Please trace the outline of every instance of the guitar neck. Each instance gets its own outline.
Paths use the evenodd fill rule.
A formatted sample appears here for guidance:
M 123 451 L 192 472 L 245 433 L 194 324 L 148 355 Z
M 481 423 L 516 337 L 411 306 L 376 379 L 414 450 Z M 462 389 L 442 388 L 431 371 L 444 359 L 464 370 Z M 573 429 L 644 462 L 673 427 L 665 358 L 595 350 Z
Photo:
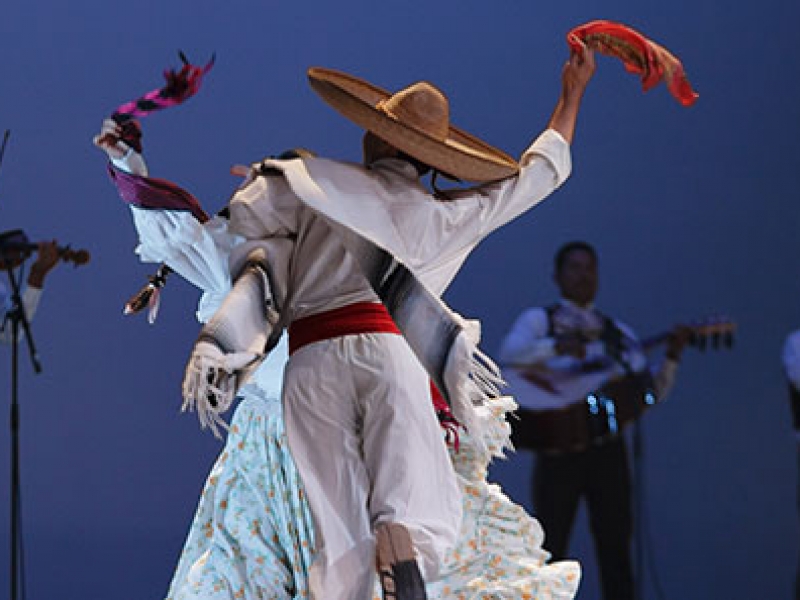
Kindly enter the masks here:
M 733 321 L 715 319 L 704 323 L 682 326 L 689 329 L 691 336 L 688 345 L 697 347 L 702 350 L 708 346 L 709 342 L 712 347 L 717 347 L 721 344 L 729 348 L 733 342 L 733 336 L 736 329 L 736 325 Z M 649 351 L 659 345 L 666 343 L 673 334 L 675 330 L 669 330 L 656 335 L 646 338 L 640 342 L 645 351 Z
M 640 341 L 641 346 L 645 351 L 649 351 L 653 349 L 662 344 L 664 344 L 668 341 L 672 331 L 666 331 L 661 333 L 651 336 Z

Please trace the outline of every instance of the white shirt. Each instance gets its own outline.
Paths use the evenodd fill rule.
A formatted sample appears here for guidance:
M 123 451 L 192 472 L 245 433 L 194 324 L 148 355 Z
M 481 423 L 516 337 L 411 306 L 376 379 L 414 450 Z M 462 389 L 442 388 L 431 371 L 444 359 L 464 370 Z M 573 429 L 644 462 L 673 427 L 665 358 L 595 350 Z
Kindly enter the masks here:
M 212 317 L 231 288 L 229 261 L 231 250 L 244 240 L 228 231 L 226 219 L 215 217 L 202 224 L 190 213 L 185 211 L 153 210 L 129 206 L 140 241 L 135 251 L 143 262 L 164 262 L 182 277 L 203 291 L 197 310 L 197 317 L 200 322 L 206 322 Z M 265 400 L 275 401 L 280 398 L 283 368 L 288 358 L 287 336 L 283 336 L 277 345 L 240 390 L 240 395 L 258 396 Z M 127 155 L 111 162 L 119 169 L 147 177 L 147 166 L 141 156 L 131 149 Z
M 536 205 L 565 181 L 571 170 L 570 147 L 561 135 L 554 130 L 545 130 L 522 155 L 519 176 L 455 192 L 453 201 L 437 201 L 419 181 L 415 168 L 406 161 L 395 159 L 378 160 L 371 168 L 324 159 L 278 161 L 285 177 L 259 177 L 236 194 L 231 204 L 231 225 L 218 234 L 210 230 L 222 227 L 213 220 L 201 227 L 188 213 L 131 208 L 142 242 L 137 251 L 145 262 L 187 263 L 180 274 L 213 295 L 229 290 L 230 278 L 222 269 L 210 268 L 203 245 L 209 242 L 230 248 L 243 239 L 255 240 L 274 239 L 275 264 L 285 263 L 276 275 L 293 282 L 293 318 L 298 318 L 358 301 L 379 301 L 326 222 L 307 207 L 322 211 L 332 220 L 344 223 L 387 250 L 404 263 L 436 294 L 442 294 L 473 248 L 492 231 Z M 141 156 L 131 150 L 125 157 L 111 162 L 117 167 L 136 174 L 147 175 L 147 169 Z M 291 257 L 284 241 L 293 242 L 301 231 L 305 238 L 296 256 Z M 230 236 L 229 242 L 219 236 Z
M 317 161 L 295 162 L 284 172 L 293 189 L 306 203 L 335 221 L 357 232 L 388 251 L 407 266 L 434 293 L 441 294 L 458 271 L 466 258 L 479 242 L 493 231 L 539 203 L 566 180 L 571 170 L 569 145 L 555 130 L 546 130 L 523 154 L 520 160 L 522 166 L 518 175 L 504 180 L 453 192 L 449 201 L 437 201 L 421 184 L 412 165 L 402 160 L 388 159 L 375 162 L 369 170 L 359 166 L 333 175 L 330 163 Z
M 339 238 L 315 211 L 371 240 L 401 261 L 435 294 L 440 295 L 447 287 L 469 254 L 484 237 L 544 199 L 566 179 L 571 169 L 569 146 L 559 133 L 547 129 L 522 156 L 519 176 L 455 192 L 451 201 L 439 201 L 421 184 L 413 165 L 398 159 L 386 159 L 375 162 L 370 168 L 324 159 L 266 162 L 282 170 L 284 177 L 258 177 L 236 194 L 231 203 L 231 230 L 250 240 L 303 238 L 284 275 L 291 280 L 294 319 L 358 301 L 378 301 L 354 260 L 345 250 Z

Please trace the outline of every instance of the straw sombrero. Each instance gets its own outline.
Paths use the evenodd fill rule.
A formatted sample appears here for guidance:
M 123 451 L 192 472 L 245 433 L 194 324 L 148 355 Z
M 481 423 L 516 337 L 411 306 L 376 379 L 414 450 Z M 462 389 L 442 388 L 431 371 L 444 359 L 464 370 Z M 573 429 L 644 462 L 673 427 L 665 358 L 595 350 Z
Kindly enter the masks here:
M 442 172 L 465 180 L 479 182 L 499 180 L 516 174 L 520 166 L 513 158 L 475 137 L 449 124 L 449 104 L 443 93 L 430 83 L 418 82 L 393 94 L 353 76 L 335 70 L 313 67 L 307 71 L 311 86 L 326 102 L 347 118 L 400 150 Z

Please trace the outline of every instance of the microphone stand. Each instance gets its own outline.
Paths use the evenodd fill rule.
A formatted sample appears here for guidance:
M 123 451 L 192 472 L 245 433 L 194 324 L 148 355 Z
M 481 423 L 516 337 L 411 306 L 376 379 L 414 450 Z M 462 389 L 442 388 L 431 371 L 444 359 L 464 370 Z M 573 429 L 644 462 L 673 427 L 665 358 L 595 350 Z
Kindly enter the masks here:
M 643 466 L 644 462 L 644 445 L 641 416 L 634 421 L 632 434 L 633 448 L 633 476 L 634 516 L 634 536 L 635 558 L 634 583 L 635 588 L 634 595 L 635 600 L 644 600 L 645 554 L 645 521 L 644 517 L 645 505 L 645 486 Z
M 645 550 L 644 521 L 643 517 L 645 500 L 643 461 L 644 445 L 640 414 L 634 421 L 632 437 L 633 447 L 632 453 L 633 465 L 631 476 L 632 491 L 634 506 L 633 520 L 634 536 L 633 542 L 635 559 L 633 572 L 634 600 L 644 600 L 644 556 Z M 634 372 L 629 362 L 625 359 L 622 334 L 617 330 L 612 328 L 604 341 L 606 353 L 619 365 L 623 368 L 626 376 L 633 376 Z
M 11 520 L 11 591 L 10 600 L 18 600 L 21 579 L 23 552 L 21 529 L 20 443 L 20 419 L 18 389 L 19 351 L 19 339 L 20 325 L 26 338 L 31 362 L 35 373 L 40 373 L 42 369 L 39 361 L 31 331 L 30 323 L 25 312 L 20 293 L 20 283 L 8 258 L 0 255 L 0 266 L 7 271 L 12 293 L 12 308 L 7 314 L 6 319 L 11 323 L 11 354 L 12 358 L 10 422 L 11 436 L 11 484 L 10 488 Z

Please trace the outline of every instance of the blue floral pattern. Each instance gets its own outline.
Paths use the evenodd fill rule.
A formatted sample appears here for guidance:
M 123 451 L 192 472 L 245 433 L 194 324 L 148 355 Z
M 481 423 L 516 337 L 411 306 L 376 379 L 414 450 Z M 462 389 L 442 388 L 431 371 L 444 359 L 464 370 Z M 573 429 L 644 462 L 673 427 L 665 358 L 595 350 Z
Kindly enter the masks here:
M 235 411 L 225 449 L 216 462 L 203 491 L 167 600 L 292 599 L 309 599 L 308 569 L 313 559 L 313 524 L 300 479 L 288 449 L 279 402 L 257 394 L 248 394 Z M 542 549 L 543 533 L 538 522 L 504 495 L 500 487 L 485 481 L 491 456 L 501 453 L 508 440 L 507 412 L 515 407 L 511 399 L 499 399 L 484 411 L 483 418 L 492 422 L 488 452 L 481 452 L 466 431 L 461 434 L 457 450 L 449 449 L 463 494 L 464 515 L 459 543 L 449 554 L 438 580 L 427 584 L 429 598 L 460 600 L 566 600 L 574 597 L 580 580 L 580 567 L 574 560 L 545 564 L 550 555 Z M 380 589 L 375 589 L 375 600 L 381 600 Z

